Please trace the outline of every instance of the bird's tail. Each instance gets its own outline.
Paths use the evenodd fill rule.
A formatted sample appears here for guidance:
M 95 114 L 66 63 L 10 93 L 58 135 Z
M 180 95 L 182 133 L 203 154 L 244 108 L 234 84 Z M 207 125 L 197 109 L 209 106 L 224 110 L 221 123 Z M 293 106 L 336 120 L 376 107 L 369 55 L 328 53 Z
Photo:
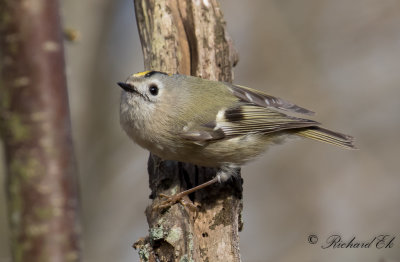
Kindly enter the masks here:
M 350 136 L 319 127 L 315 126 L 307 128 L 301 128 L 300 130 L 296 131 L 296 135 L 299 135 L 308 138 L 323 142 L 330 144 L 336 145 L 347 149 L 356 149 L 355 145 L 353 144 L 354 142 L 354 138 Z

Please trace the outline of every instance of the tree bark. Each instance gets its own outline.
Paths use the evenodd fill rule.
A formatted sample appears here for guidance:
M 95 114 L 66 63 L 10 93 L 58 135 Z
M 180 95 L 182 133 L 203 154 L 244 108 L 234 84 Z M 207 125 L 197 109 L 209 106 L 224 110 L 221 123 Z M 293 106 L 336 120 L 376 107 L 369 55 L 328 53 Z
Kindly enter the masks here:
M 0 4 L 0 67 L 1 71 L 0 94 L 0 129 L 5 148 L 7 172 L 7 184 L 9 219 L 11 231 L 11 241 L 13 261 L 80 261 L 79 239 L 78 204 L 76 170 L 72 142 L 66 82 L 62 32 L 60 22 L 58 1 L 54 0 L 31 1 L 13 0 L 2 0 Z
M 171 195 L 207 181 L 215 176 L 217 170 L 171 161 L 161 161 L 156 155 L 150 155 L 148 166 L 150 187 L 152 192 L 150 197 L 154 202 L 145 210 L 149 226 L 149 236 L 138 241 L 134 245 L 139 251 L 141 261 L 240 261 L 238 233 L 242 226 L 241 216 L 242 206 L 242 180 L 239 174 L 237 179 L 208 187 L 189 196 L 185 201 L 191 201 L 198 206 L 197 211 L 190 210 L 178 203 L 174 205 L 165 212 L 161 212 L 152 208 L 161 201 L 157 196 L 161 193 Z M 178 73 L 198 76 L 208 79 L 231 82 L 233 77 L 232 67 L 237 63 L 238 58 L 226 30 L 222 13 L 216 0 L 203 1 L 195 0 L 135 0 L 136 17 L 142 44 L 145 68 L 149 70 L 157 70 L 169 73 Z

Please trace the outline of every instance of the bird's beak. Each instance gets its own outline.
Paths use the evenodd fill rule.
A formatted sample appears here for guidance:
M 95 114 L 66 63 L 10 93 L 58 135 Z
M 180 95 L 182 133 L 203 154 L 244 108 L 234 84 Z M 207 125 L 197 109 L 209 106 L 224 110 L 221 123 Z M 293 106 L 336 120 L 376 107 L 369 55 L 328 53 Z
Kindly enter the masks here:
M 126 83 L 120 82 L 116 83 L 124 90 L 127 92 L 134 93 L 138 93 L 136 89 L 135 89 L 133 85 Z

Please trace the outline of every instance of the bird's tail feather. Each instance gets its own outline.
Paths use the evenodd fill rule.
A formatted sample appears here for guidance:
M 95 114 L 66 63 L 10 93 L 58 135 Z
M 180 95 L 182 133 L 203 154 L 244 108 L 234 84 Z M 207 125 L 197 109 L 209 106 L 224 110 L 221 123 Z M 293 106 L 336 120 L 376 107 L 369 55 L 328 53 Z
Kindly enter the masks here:
M 301 130 L 297 131 L 296 130 L 296 135 L 299 135 L 308 138 L 323 142 L 330 144 L 336 145 L 347 149 L 356 149 L 355 145 L 354 144 L 354 138 L 350 136 L 319 127 L 315 126 L 307 128 L 302 128 Z

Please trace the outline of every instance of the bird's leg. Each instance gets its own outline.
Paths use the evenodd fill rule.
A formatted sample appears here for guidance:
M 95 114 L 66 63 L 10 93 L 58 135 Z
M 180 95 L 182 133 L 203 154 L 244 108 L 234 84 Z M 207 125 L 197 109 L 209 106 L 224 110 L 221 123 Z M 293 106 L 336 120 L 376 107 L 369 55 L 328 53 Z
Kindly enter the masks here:
M 231 166 L 223 166 L 214 178 L 204 183 L 187 190 L 178 193 L 171 196 L 166 195 L 161 193 L 159 196 L 166 199 L 166 200 L 162 202 L 154 207 L 156 209 L 162 209 L 167 208 L 173 205 L 179 201 L 182 205 L 187 206 L 192 210 L 196 210 L 196 206 L 195 206 L 191 203 L 189 203 L 183 199 L 186 196 L 192 193 L 209 186 L 218 182 L 222 183 L 223 182 L 227 181 L 234 173 L 233 167 Z
M 218 177 L 217 176 L 212 179 L 204 183 L 184 191 L 178 193 L 171 196 L 166 195 L 161 193 L 159 196 L 167 199 L 155 207 L 158 209 L 163 209 L 171 206 L 178 202 L 185 206 L 190 206 L 188 207 L 192 210 L 197 208 L 192 204 L 184 200 L 183 198 L 188 195 L 198 190 L 202 189 L 211 185 L 219 181 Z

